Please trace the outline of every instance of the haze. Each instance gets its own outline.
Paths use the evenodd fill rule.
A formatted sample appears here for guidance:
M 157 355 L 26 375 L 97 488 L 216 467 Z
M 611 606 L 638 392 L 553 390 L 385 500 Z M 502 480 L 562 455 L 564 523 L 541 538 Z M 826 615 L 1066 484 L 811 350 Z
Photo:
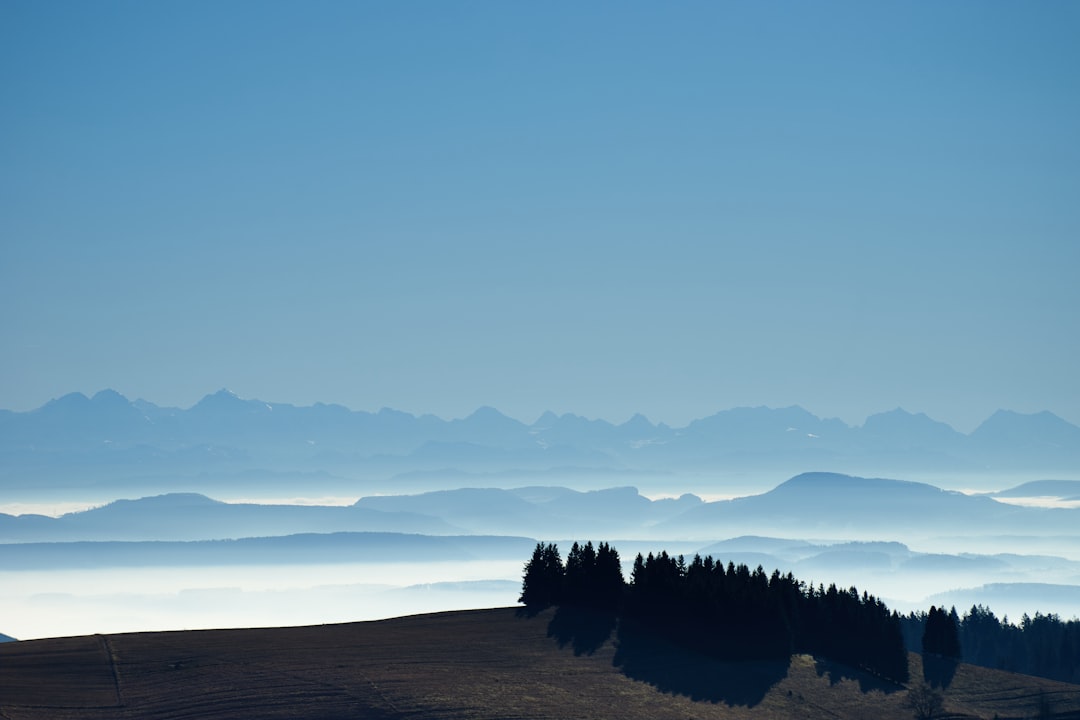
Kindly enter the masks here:
M 535 541 L 611 540 L 629 562 L 637 551 L 708 552 L 867 589 L 904 608 L 984 601 L 1001 614 L 1080 608 L 1080 282 L 1080 5 L 1069 3 L 600 3 L 558 6 L 495 3 L 95 2 L 0 2 L 0 514 L 0 631 L 17 637 L 242 624 L 303 624 L 515 602 L 521 566 Z

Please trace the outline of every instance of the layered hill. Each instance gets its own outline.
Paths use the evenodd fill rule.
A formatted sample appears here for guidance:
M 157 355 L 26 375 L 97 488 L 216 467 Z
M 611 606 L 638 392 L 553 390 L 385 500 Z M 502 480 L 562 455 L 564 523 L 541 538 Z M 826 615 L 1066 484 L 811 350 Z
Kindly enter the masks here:
M 919 537 L 951 536 L 1053 535 L 1075 536 L 1080 523 L 1079 509 L 1021 507 L 998 502 L 991 498 L 949 491 L 925 483 L 881 478 L 865 478 L 833 473 L 814 472 L 800 474 L 761 494 L 702 504 L 658 526 L 658 532 L 704 535 L 722 528 L 730 535 L 767 533 L 790 536 L 846 538 Z
M 1080 507 L 1045 508 L 1008 504 L 984 495 L 969 495 L 918 482 L 827 473 L 804 473 L 786 480 L 767 492 L 709 503 L 690 493 L 676 498 L 650 499 L 631 486 L 582 492 L 559 486 L 532 486 L 516 488 L 461 488 L 420 493 L 364 496 L 349 507 L 223 503 L 198 494 L 180 493 L 111 502 L 103 506 L 58 517 L 0 514 L 0 543 L 81 540 L 202 540 L 310 533 L 355 532 L 399 532 L 435 535 L 470 534 L 576 537 L 647 538 L 713 541 L 745 534 L 842 539 L 1033 536 L 1080 537 Z
M 355 507 L 284 505 L 221 502 L 196 493 L 171 493 L 165 495 L 115 501 L 89 510 L 70 513 L 57 518 L 32 514 L 15 516 L 0 513 L 0 542 L 138 540 L 210 540 L 285 535 L 301 533 L 357 532 L 386 532 L 440 534 L 459 533 L 463 530 L 437 517 L 406 512 L 384 511 Z
M 616 628 L 597 634 L 587 648 L 567 643 L 556 611 L 525 618 L 514 608 L 407 617 L 388 621 L 317 627 L 135 634 L 65 638 L 4 644 L 0 649 L 0 716 L 16 720 L 199 718 L 205 720 L 255 717 L 333 720 L 339 718 L 481 719 L 486 718 L 618 718 L 622 720 L 677 718 L 911 718 L 908 687 L 883 681 L 848 667 L 796 655 L 787 663 L 720 663 L 671 646 L 651 636 L 629 637 Z M 1080 687 L 960 664 L 943 692 L 945 711 L 954 718 L 1031 717 L 1043 710 L 1057 718 L 1080 717 Z M 923 673 L 919 657 L 910 655 L 912 686 L 921 682 Z
M 357 532 L 390 532 L 444 535 L 468 533 L 491 534 L 526 534 L 549 537 L 616 535 L 630 538 L 641 534 L 643 530 L 701 504 L 703 500 L 689 493 L 677 498 L 650 500 L 630 486 L 583 492 L 561 487 L 527 487 L 507 489 L 489 488 L 465 488 L 408 495 L 365 496 L 350 507 L 271 504 L 225 503 L 196 493 L 177 493 L 111 502 L 99 507 L 55 517 L 29 514 L 15 516 L 0 513 L 0 542 L 142 540 L 210 540 L 312 533 Z

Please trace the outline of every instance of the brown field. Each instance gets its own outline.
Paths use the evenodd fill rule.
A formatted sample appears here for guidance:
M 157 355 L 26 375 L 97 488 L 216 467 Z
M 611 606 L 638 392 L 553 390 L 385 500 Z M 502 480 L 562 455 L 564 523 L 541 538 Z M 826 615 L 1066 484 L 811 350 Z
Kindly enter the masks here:
M 423 615 L 375 622 L 295 628 L 145 633 L 43 640 L 0 645 L 0 719 L 87 719 L 366 718 L 618 718 L 622 720 L 710 718 L 911 718 L 906 688 L 839 666 L 796 655 L 789 663 L 721 663 L 678 650 L 647 636 L 615 633 L 588 618 L 557 616 L 552 610 L 528 618 L 512 608 Z M 1039 717 L 1080 718 L 1080 687 L 960 664 L 945 690 L 945 709 L 951 717 Z M 921 681 L 923 670 L 918 656 L 911 655 L 912 682 Z

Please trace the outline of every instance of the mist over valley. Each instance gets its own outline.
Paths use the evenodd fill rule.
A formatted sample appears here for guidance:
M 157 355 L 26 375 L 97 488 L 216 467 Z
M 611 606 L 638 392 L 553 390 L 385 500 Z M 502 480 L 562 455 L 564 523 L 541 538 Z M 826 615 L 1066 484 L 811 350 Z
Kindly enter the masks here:
M 1038 612 L 1075 616 L 1080 582 L 1080 481 L 1068 479 L 1080 456 L 1080 430 L 1049 414 L 996 413 L 969 436 L 900 409 L 872 417 L 857 428 L 798 409 L 744 408 L 721 412 L 677 430 L 637 416 L 622 425 L 548 413 L 528 425 L 487 407 L 459 421 L 394 412 L 357 413 L 338 406 L 293 407 L 216 393 L 189 409 L 163 408 L 107 391 L 92 396 L 68 395 L 35 411 L 0 413 L 3 498 L 20 512 L 0 513 L 0 570 L 7 633 L 17 637 L 191 627 L 289 625 L 385 617 L 401 613 L 516 604 L 522 560 L 537 541 L 608 540 L 621 551 L 626 575 L 636 554 L 660 551 L 795 573 L 804 579 L 870 590 L 901 611 L 924 609 L 928 604 L 983 605 L 1014 618 Z M 801 465 L 892 468 L 894 475 L 783 471 Z M 49 515 L 24 510 L 82 496 L 87 509 Z M 331 497 L 334 504 L 284 502 L 273 498 Z

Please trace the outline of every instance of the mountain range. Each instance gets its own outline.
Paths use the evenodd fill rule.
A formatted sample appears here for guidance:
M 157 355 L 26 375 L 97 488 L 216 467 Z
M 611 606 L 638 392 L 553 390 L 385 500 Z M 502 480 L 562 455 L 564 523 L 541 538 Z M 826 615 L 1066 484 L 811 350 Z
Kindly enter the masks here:
M 183 489 L 215 490 L 224 484 L 262 488 L 340 488 L 359 482 L 437 476 L 595 477 L 605 487 L 611 475 L 780 473 L 790 475 L 813 468 L 860 474 L 962 473 L 971 475 L 1028 473 L 1074 475 L 1080 472 L 1080 428 L 1046 411 L 1028 415 L 1000 409 L 969 434 L 960 433 L 944 423 L 899 409 L 871 416 L 860 427 L 818 417 L 799 407 L 729 409 L 676 428 L 637 415 L 621 424 L 547 412 L 528 425 L 487 406 L 464 418 L 448 420 L 385 409 L 372 413 L 329 404 L 298 406 L 241 398 L 225 389 L 208 395 L 189 409 L 163 407 L 106 389 L 90 397 L 73 392 L 29 412 L 0 411 L 0 490 L 10 491 L 96 485 L 152 487 L 155 477 L 170 491 L 177 489 L 176 476 L 209 480 L 201 486 L 188 482 Z

